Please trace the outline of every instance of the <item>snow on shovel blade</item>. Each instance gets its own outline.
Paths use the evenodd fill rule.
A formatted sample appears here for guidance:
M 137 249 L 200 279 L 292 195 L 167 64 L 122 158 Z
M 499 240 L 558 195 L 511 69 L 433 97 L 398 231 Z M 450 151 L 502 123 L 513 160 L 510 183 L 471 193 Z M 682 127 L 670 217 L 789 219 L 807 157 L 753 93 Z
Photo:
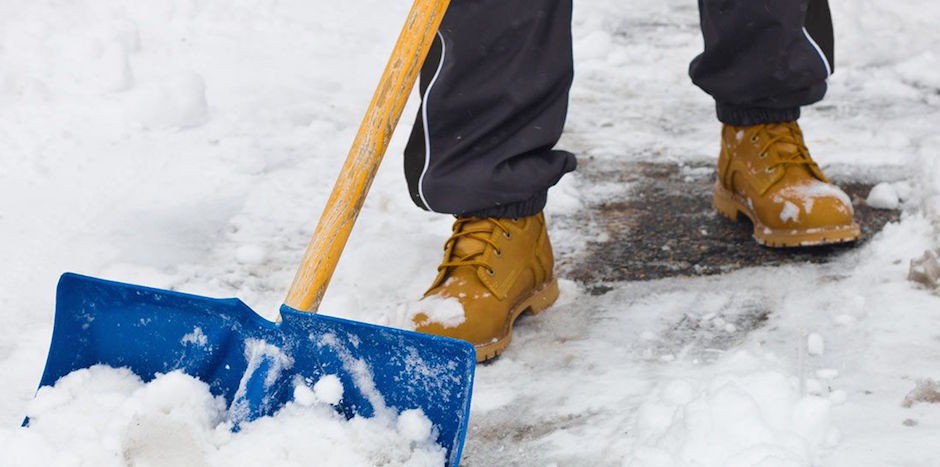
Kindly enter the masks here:
M 458 464 L 468 421 L 475 362 L 474 348 L 465 342 L 298 311 L 282 305 L 282 323 L 274 323 L 259 316 L 238 299 L 216 299 L 103 280 L 69 273 L 61 276 L 57 291 L 55 322 L 51 346 L 40 386 L 54 385 L 58 379 L 75 370 L 99 364 L 128 368 L 147 382 L 157 374 L 180 370 L 207 383 L 213 394 L 224 396 L 235 424 L 273 413 L 292 399 L 294 386 L 301 382 L 311 385 L 324 375 L 337 375 L 345 388 L 338 409 L 348 417 L 359 415 L 367 417 L 389 410 L 421 409 L 437 428 L 437 442 L 448 450 L 449 465 Z

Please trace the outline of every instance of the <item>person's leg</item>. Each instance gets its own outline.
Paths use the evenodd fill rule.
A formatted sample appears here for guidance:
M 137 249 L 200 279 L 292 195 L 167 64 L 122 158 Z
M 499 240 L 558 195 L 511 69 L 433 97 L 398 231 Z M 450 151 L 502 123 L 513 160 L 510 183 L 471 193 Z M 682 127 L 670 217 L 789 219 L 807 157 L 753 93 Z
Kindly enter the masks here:
M 452 2 L 421 74 L 420 87 L 422 102 L 405 151 L 405 172 L 410 193 L 417 206 L 436 212 L 479 217 L 520 217 L 539 213 L 545 205 L 547 190 L 576 165 L 574 155 L 553 149 L 561 134 L 566 115 L 569 89 L 573 75 L 570 27 L 572 0 L 461 0 Z
M 737 126 L 794 121 L 799 117 L 801 106 L 812 104 L 823 98 L 827 88 L 827 80 L 833 69 L 833 32 L 827 0 L 699 0 L 700 15 L 705 51 L 691 62 L 689 73 L 694 83 L 715 98 L 718 119 L 724 123 Z
M 693 82 L 715 98 L 718 119 L 723 123 L 717 179 L 714 190 L 714 207 L 722 214 L 735 220 L 742 213 L 754 223 L 754 237 L 761 244 L 774 247 L 802 246 L 853 241 L 860 235 L 850 199 L 828 180 L 810 156 L 797 122 L 801 107 L 823 99 L 833 67 L 833 40 L 831 20 L 827 0 L 699 0 L 705 51 L 692 61 L 689 72 Z
M 405 173 L 411 195 L 418 207 L 458 216 L 436 277 L 413 320 L 417 331 L 467 340 L 475 345 L 479 362 L 494 357 L 510 343 L 513 322 L 520 313 L 542 311 L 557 299 L 558 291 L 553 271 L 553 256 L 542 212 L 548 189 L 577 164 L 572 154 L 553 149 L 563 130 L 573 72 L 571 41 L 571 0 L 462 0 L 452 2 L 421 74 L 420 89 L 422 103 L 405 152 Z

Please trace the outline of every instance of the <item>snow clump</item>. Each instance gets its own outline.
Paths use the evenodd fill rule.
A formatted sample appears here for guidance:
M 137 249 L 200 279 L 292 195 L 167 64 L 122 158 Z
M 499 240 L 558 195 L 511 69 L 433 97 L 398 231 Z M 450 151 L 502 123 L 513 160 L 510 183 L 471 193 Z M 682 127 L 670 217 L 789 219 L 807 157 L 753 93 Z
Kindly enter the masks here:
M 900 207 L 900 197 L 893 185 L 889 183 L 879 183 L 871 189 L 866 200 L 867 204 L 873 208 L 878 209 L 895 210 Z

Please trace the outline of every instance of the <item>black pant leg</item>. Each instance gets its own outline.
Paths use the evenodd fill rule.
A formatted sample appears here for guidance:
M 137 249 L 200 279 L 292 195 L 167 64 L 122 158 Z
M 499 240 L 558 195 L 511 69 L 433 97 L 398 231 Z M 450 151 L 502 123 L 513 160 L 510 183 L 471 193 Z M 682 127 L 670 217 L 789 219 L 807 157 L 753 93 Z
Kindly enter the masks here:
M 411 195 L 417 206 L 438 212 L 481 217 L 519 217 L 537 213 L 544 207 L 548 188 L 576 166 L 574 155 L 553 149 L 561 134 L 566 115 L 569 90 L 573 76 L 571 33 L 572 0 L 454 0 L 444 18 L 437 39 L 421 72 L 420 87 L 422 102 L 405 151 L 405 173 Z
M 726 124 L 745 125 L 797 120 L 801 107 L 823 99 L 833 64 L 833 36 L 831 19 L 827 0 L 699 0 L 700 17 L 705 46 L 704 52 L 692 61 L 689 73 L 694 83 L 715 98 L 718 118 Z

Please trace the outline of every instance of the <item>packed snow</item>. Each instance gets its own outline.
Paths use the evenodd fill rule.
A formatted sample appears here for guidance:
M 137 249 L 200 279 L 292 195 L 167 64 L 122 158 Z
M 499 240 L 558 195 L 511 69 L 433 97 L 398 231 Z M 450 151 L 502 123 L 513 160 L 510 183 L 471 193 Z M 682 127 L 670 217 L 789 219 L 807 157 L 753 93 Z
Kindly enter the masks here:
M 440 465 L 444 455 L 426 442 L 432 431 L 420 412 L 345 421 L 330 407 L 337 399 L 336 381 L 295 389 L 295 401 L 276 416 L 245 424 L 238 434 L 227 429 L 226 412 L 198 380 L 172 372 L 147 385 L 123 371 L 96 367 L 79 372 L 35 394 L 51 336 L 55 281 L 66 271 L 209 296 L 237 296 L 270 320 L 276 313 L 408 8 L 407 2 L 352 0 L 343 3 L 195 0 L 36 0 L 28 2 L 0 1 L 0 241 L 0 375 L 0 465 L 249 464 Z M 927 281 L 910 281 L 911 262 L 940 247 L 940 29 L 940 6 L 926 0 L 832 2 L 838 60 L 826 101 L 804 110 L 801 122 L 810 150 L 827 174 L 894 188 L 902 219 L 828 263 L 755 268 L 720 275 L 607 284 L 611 291 L 598 295 L 562 276 L 560 302 L 536 318 L 519 320 L 510 349 L 492 364 L 478 367 L 463 465 L 757 465 L 830 466 L 937 465 L 940 434 L 940 298 Z M 719 134 L 711 101 L 685 76 L 688 61 L 702 48 L 695 2 L 598 0 L 576 3 L 574 30 L 577 71 L 566 132 L 559 146 L 596 165 L 627 158 L 638 161 L 714 162 Z M 414 208 L 402 178 L 400 155 L 417 105 L 411 99 L 320 312 L 378 324 L 402 326 L 434 276 L 453 219 Z M 546 216 L 558 258 L 573 258 L 604 233 L 595 225 L 569 225 L 561 219 L 598 201 L 632 196 L 628 185 L 589 183 L 573 173 L 552 190 Z M 196 329 L 182 345 L 200 345 Z M 868 203 L 895 199 L 878 193 Z M 18 427 L 27 414 L 33 426 Z

